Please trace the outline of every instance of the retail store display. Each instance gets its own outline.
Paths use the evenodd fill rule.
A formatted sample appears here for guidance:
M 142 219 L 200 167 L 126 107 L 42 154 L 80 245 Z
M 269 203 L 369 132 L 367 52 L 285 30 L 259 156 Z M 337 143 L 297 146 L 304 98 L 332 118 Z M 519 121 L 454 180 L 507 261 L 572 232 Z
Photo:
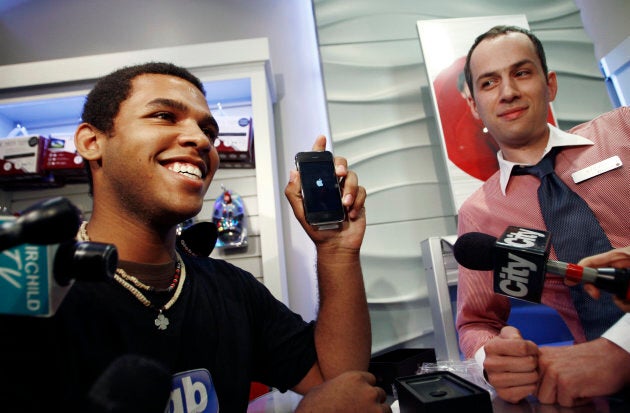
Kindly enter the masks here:
M 226 189 L 222 186 L 223 192 L 216 200 L 214 204 L 213 215 L 213 221 L 217 227 L 218 237 L 216 247 L 225 249 L 238 248 L 242 248 L 248 246 L 247 235 L 247 229 L 245 223 L 246 214 L 242 198 L 237 194 L 230 190 Z

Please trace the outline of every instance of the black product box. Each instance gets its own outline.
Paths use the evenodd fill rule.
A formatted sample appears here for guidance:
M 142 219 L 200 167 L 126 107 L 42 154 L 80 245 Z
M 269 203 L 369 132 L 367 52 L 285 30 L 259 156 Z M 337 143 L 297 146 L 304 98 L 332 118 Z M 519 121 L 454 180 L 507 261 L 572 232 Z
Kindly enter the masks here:
M 484 389 L 448 371 L 438 371 L 432 373 L 396 378 L 394 383 L 398 397 L 400 413 L 436 413 L 455 412 L 478 413 L 493 413 L 491 395 Z
M 436 356 L 433 348 L 419 349 L 408 348 L 394 350 L 372 358 L 369 365 L 369 370 L 376 378 L 376 385 L 384 389 L 388 395 L 392 395 L 393 391 L 392 387 L 395 378 L 415 374 L 423 362 L 436 363 Z

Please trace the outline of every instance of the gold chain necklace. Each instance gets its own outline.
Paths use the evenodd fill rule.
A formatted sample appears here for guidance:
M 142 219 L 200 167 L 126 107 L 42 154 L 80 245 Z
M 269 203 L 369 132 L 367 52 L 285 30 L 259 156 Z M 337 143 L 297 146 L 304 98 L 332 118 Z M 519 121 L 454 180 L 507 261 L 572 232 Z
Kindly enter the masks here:
M 158 309 L 158 314 L 154 322 L 156 326 L 159 330 L 165 330 L 169 324 L 169 319 L 164 315 L 164 311 L 168 310 L 177 300 L 181 294 L 186 276 L 185 266 L 179 253 L 175 251 L 177 258 L 177 266 L 175 278 L 171 286 L 165 290 L 170 292 L 176 283 L 177 286 L 174 295 L 166 304 L 159 308 L 155 307 L 152 303 L 138 288 L 141 288 L 147 291 L 154 291 L 154 288 L 143 283 L 135 277 L 129 275 L 121 268 L 117 268 L 114 278 L 122 287 L 126 289 L 144 305 L 150 308 Z M 87 221 L 81 223 L 77 237 L 78 241 L 89 242 L 90 240 L 87 231 Z

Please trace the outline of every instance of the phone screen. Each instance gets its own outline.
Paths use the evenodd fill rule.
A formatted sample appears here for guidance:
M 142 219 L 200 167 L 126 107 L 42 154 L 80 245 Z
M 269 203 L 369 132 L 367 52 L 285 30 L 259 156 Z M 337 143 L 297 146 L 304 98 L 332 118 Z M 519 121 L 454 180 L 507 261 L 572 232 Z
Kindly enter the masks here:
M 341 222 L 345 217 L 345 212 L 342 204 L 338 179 L 335 173 L 332 155 L 322 155 L 322 152 L 315 152 L 313 156 L 309 156 L 310 153 L 301 153 L 296 157 L 296 161 L 301 179 L 303 200 L 306 214 L 306 218 L 309 223 L 314 225 Z

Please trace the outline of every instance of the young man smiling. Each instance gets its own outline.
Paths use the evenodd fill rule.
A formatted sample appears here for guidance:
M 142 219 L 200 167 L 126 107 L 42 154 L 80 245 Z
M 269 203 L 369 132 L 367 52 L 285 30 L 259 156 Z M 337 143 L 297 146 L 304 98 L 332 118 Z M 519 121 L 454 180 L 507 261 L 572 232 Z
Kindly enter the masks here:
M 566 132 L 547 124 L 548 105 L 556 96 L 558 85 L 556 73 L 548 71 L 542 44 L 532 33 L 518 27 L 498 26 L 478 37 L 467 55 L 466 75 L 471 93 L 470 104 L 499 145 L 498 158 L 500 169 L 462 205 L 458 213 L 458 233 L 481 232 L 499 237 L 510 225 L 546 230 L 537 195 L 540 178 L 530 175 L 513 176 L 511 172 L 523 165 L 536 165 L 547 153 L 559 151 L 555 159 L 555 172 L 564 183 L 587 202 L 614 248 L 630 244 L 627 216 L 630 205 L 630 172 L 626 164 L 592 176 L 582 182 L 574 182 L 571 174 L 614 156 L 630 160 L 630 108 L 622 108 L 608 113 Z M 556 309 L 567 324 L 577 344 L 564 347 L 540 347 L 522 337 L 517 329 L 505 325 L 511 309 L 507 297 L 493 294 L 493 272 L 475 271 L 459 267 L 457 326 L 462 349 L 467 357 L 482 359 L 486 375 L 500 397 L 515 402 L 533 393 L 544 403 L 557 403 L 567 406 L 583 403 L 590 397 L 611 394 L 630 384 L 630 348 L 628 316 L 622 318 L 602 335 L 588 341 L 577 310 L 561 277 L 547 274 L 541 301 Z M 550 258 L 555 259 L 557 254 L 553 248 Z
M 247 410 L 250 382 L 255 380 L 284 391 L 290 389 L 305 395 L 297 411 L 389 411 L 383 390 L 373 386 L 375 379 L 367 371 L 371 347 L 371 331 L 359 256 L 366 225 L 364 206 L 366 194 L 344 158 L 335 158 L 338 174 L 344 176 L 343 201 L 348 216 L 341 229 L 318 231 L 306 223 L 302 206 L 298 173 L 293 170 L 284 192 L 296 216 L 316 246 L 320 298 L 318 320 L 309 324 L 274 298 L 268 290 L 250 274 L 222 260 L 191 256 L 176 249 L 176 226 L 200 212 L 208 188 L 220 163 L 214 143 L 219 130 L 208 106 L 201 82 L 187 71 L 169 63 L 150 63 L 121 69 L 101 79 L 86 98 L 82 122 L 76 130 L 75 141 L 78 152 L 88 164 L 94 206 L 89 221 L 82 225 L 77 239 L 114 244 L 118 249 L 119 263 L 115 281 L 108 283 L 75 282 L 46 329 L 53 348 L 46 366 L 38 366 L 52 399 L 29 397 L 28 393 L 20 401 L 26 412 L 30 403 L 61 411 L 87 411 L 106 407 L 87 395 L 106 368 L 122 356 L 132 354 L 158 363 L 174 376 L 171 393 L 141 394 L 137 397 L 171 397 L 171 408 L 178 409 L 182 403 L 217 403 L 222 412 L 243 412 Z M 129 382 L 135 371 L 119 371 L 110 384 Z M 312 150 L 324 150 L 325 137 L 318 137 Z M 27 333 L 42 340 L 43 331 L 33 328 Z M 128 397 L 135 397 L 135 389 L 129 389 Z

